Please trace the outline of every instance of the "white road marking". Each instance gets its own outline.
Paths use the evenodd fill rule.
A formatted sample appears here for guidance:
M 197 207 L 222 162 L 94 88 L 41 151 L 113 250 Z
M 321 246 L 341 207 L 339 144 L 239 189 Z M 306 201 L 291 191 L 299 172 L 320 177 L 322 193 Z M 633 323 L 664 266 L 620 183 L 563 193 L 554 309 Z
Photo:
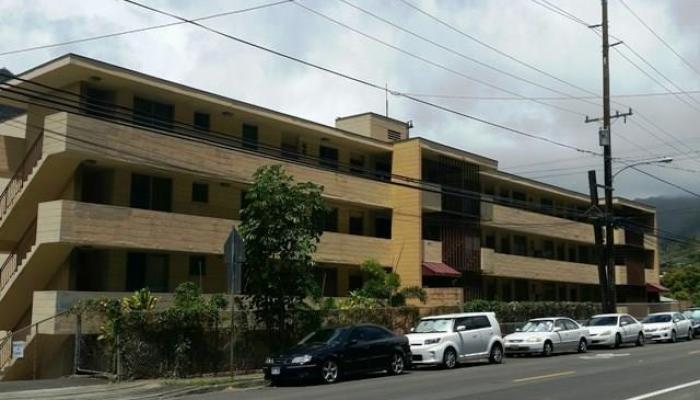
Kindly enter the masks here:
M 659 396 L 668 393 L 679 390 L 698 385 L 700 385 L 700 380 L 696 380 L 691 382 L 668 388 L 649 393 L 634 397 L 626 399 L 624 400 L 642 400 L 651 398 Z
M 557 373 L 552 374 L 539 376 L 525 378 L 515 379 L 512 381 L 516 383 L 522 382 L 525 382 L 535 380 L 551 378 L 555 377 L 566 376 L 570 375 L 575 374 L 575 371 L 567 371 L 563 372 Z
M 597 353 L 599 354 L 583 356 L 579 357 L 582 359 L 589 360 L 612 359 L 610 358 L 621 357 L 629 356 L 632 354 L 628 353 Z
M 700 354 L 700 350 L 695 350 L 697 351 L 691 351 L 688 353 L 689 355 Z

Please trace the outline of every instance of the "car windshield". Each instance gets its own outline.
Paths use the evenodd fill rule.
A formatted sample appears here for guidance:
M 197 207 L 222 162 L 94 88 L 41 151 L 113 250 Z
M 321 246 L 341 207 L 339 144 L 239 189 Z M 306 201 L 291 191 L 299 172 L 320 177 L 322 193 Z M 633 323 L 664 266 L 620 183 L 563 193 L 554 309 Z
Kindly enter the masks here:
M 588 324 L 590 326 L 612 326 L 617 325 L 618 317 L 616 316 L 603 316 L 601 317 L 595 317 L 590 320 Z
M 552 330 L 553 324 L 553 320 L 538 320 L 534 321 L 530 321 L 520 330 L 523 332 L 548 332 Z
M 343 331 L 342 329 L 323 329 L 318 331 L 317 331 L 310 334 L 300 341 L 299 344 L 328 344 L 339 339 Z
M 670 322 L 671 320 L 671 315 L 665 314 L 661 314 L 663 315 L 650 315 L 645 318 L 642 322 L 645 323 L 663 323 Z
M 420 321 L 417 327 L 415 328 L 414 333 L 427 333 L 448 332 L 452 325 L 453 319 L 426 319 Z
M 687 318 L 695 320 L 700 320 L 700 310 L 688 310 L 683 312 L 683 315 Z

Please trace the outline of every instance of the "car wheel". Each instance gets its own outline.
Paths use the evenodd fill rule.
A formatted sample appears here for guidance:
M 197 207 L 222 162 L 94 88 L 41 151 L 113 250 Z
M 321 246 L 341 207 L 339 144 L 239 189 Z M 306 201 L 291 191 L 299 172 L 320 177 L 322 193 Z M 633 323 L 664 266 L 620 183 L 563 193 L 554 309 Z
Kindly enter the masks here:
M 548 341 L 544 343 L 542 354 L 544 357 L 548 357 L 552 355 L 553 351 L 553 346 L 551 342 Z
M 677 335 L 675 330 L 673 330 L 671 334 L 670 343 L 676 343 L 677 341 Z
M 321 378 L 323 382 L 328 384 L 335 383 L 339 379 L 340 375 L 340 368 L 335 360 L 326 360 L 321 367 Z
M 692 329 L 689 329 L 688 332 L 687 341 L 689 341 L 693 340 L 693 334 Z
M 635 345 L 639 347 L 640 346 L 644 346 L 645 344 L 645 338 L 643 333 L 641 331 L 638 335 Z
M 454 368 L 457 364 L 457 356 L 456 352 L 452 347 L 448 347 L 444 352 L 443 359 L 443 367 L 446 369 L 450 369 Z
M 583 339 L 580 339 L 579 344 L 577 350 L 578 353 L 586 353 L 588 350 L 587 346 L 587 342 L 585 338 L 581 338 Z
M 388 373 L 391 375 L 399 375 L 403 373 L 405 368 L 405 364 L 403 355 L 397 352 L 392 356 L 391 361 L 388 368 Z
M 621 346 L 622 340 L 621 336 L 618 332 L 615 336 L 615 341 L 613 345 L 613 348 L 618 348 Z
M 493 364 L 501 364 L 503 361 L 503 350 L 501 345 L 497 343 L 493 345 L 489 354 L 489 362 Z

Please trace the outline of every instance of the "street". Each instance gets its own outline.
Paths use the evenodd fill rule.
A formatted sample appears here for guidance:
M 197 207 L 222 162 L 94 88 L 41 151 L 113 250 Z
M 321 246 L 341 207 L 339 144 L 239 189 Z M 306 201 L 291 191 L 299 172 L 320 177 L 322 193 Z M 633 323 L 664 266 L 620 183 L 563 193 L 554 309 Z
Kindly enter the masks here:
M 483 400 L 509 399 L 528 400 L 564 399 L 571 400 L 636 400 L 660 398 L 668 400 L 694 400 L 700 398 L 700 381 L 696 382 L 700 377 L 700 340 L 673 344 L 647 344 L 644 348 L 624 347 L 616 350 L 596 349 L 586 354 L 574 354 L 554 356 L 550 358 L 531 357 L 506 359 L 503 365 L 473 364 L 447 371 L 434 369 L 422 369 L 410 372 L 398 377 L 378 376 L 358 378 L 332 385 L 315 385 L 288 387 L 272 387 L 236 392 L 219 392 L 187 397 L 187 399 L 213 400 L 234 398 L 240 400 L 348 399 L 447 400 L 468 398 Z M 695 383 L 676 390 L 668 391 L 663 390 L 691 383 Z

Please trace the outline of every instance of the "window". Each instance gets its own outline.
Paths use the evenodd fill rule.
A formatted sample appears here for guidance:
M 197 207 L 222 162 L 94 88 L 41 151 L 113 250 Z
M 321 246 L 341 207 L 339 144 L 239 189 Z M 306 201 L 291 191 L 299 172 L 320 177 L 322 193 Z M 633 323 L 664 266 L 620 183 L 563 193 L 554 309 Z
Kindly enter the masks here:
M 557 245 L 557 259 L 561 261 L 565 261 L 566 257 L 565 245 L 560 243 L 560 244 Z
M 590 257 L 589 248 L 586 246 L 579 246 L 578 248 L 579 258 L 579 262 L 582 263 L 590 263 Z
M 193 125 L 198 129 L 205 131 L 209 131 L 210 129 L 210 114 L 201 112 L 195 112 L 194 114 L 193 121 Z
M 134 208 L 149 209 L 159 211 L 171 211 L 172 193 L 172 180 L 169 178 L 161 178 L 138 174 L 132 174 L 131 181 L 130 206 Z
M 99 89 L 91 86 L 84 86 L 84 106 L 86 113 L 97 116 L 108 117 L 114 114 L 116 93 L 110 90 Z
M 163 129 L 172 129 L 173 125 L 174 108 L 173 105 L 158 102 L 138 97 L 134 97 L 133 114 L 133 118 L 135 123 Z
M 359 213 L 355 213 L 350 215 L 349 220 L 349 233 L 356 235 L 362 235 L 364 232 L 364 218 L 363 214 Z
M 547 213 L 552 213 L 554 208 L 554 203 L 552 199 L 542 198 L 540 201 L 542 212 Z
M 499 192 L 499 196 L 502 198 L 506 199 L 510 198 L 510 194 L 509 189 L 505 188 L 501 188 Z
M 516 191 L 513 191 L 512 196 L 513 200 L 518 203 L 525 203 L 527 200 L 525 193 Z
M 391 217 L 387 215 L 375 215 L 375 237 L 389 239 L 391 238 Z
M 492 234 L 487 234 L 485 238 L 485 247 L 487 248 L 494 249 L 495 247 L 495 236 Z
M 144 288 L 148 288 L 153 292 L 168 292 L 168 286 L 169 260 L 168 255 L 147 253 L 128 253 L 127 258 L 127 266 L 126 287 L 127 291 L 135 291 Z
M 350 172 L 358 174 L 365 174 L 365 156 L 361 154 L 355 153 L 350 153 Z
M 555 323 L 555 328 L 559 328 L 562 330 L 567 330 L 567 329 L 565 325 L 564 320 L 556 320 Z
M 500 252 L 504 254 L 511 254 L 510 238 L 509 236 L 505 236 L 501 238 L 501 250 Z
M 550 259 L 554 259 L 555 255 L 554 242 L 550 240 L 545 240 L 543 243 L 543 253 L 544 257 Z
M 253 125 L 243 124 L 242 131 L 242 144 L 243 148 L 254 150 L 258 150 L 258 127 Z
M 391 176 L 391 163 L 390 159 L 376 159 L 374 164 L 375 168 L 375 178 L 382 180 L 389 180 Z
M 481 329 L 491 327 L 491 323 L 490 322 L 486 316 L 477 316 L 475 317 L 470 317 L 472 326 L 471 329 Z
M 338 232 L 338 208 L 334 207 L 327 211 L 324 224 L 324 230 L 331 232 Z
M 197 202 L 206 203 L 208 202 L 209 187 L 207 183 L 198 183 L 196 182 L 192 184 L 192 193 L 191 198 L 193 202 Z
M 383 329 L 376 327 L 369 326 L 364 328 L 366 335 L 366 339 L 369 341 L 380 340 L 392 337 L 393 334 Z
M 631 317 L 627 316 L 622 316 L 620 319 L 620 326 L 634 324 L 635 322 Z
M 565 326 L 567 330 L 576 330 L 580 329 L 578 324 L 575 322 L 571 320 L 563 320 Z
M 320 164 L 321 166 L 334 169 L 338 169 L 338 149 L 333 148 L 321 145 L 319 148 Z
M 206 257 L 202 255 L 192 255 L 189 259 L 189 276 L 206 276 Z
M 568 252 L 568 261 L 571 262 L 577 262 L 576 249 L 575 247 L 569 247 Z
M 356 327 L 351 333 L 349 337 L 350 342 L 351 341 L 364 342 L 369 340 L 368 337 L 369 337 L 367 329 L 364 327 Z
M 523 236 L 516 235 L 514 236 L 513 237 L 513 253 L 516 255 L 526 256 L 527 254 L 527 241 L 525 237 Z

